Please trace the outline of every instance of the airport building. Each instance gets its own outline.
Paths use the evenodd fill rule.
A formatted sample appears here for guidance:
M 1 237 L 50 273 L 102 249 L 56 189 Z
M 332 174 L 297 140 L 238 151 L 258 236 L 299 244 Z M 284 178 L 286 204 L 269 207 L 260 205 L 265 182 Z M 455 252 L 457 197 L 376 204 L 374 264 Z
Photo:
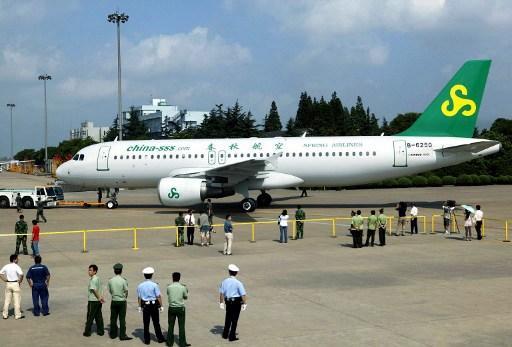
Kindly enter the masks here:
M 153 98 L 150 105 L 131 106 L 129 111 L 123 111 L 124 122 L 126 123 L 133 112 L 136 112 L 139 118 L 149 130 L 151 138 L 159 138 L 162 134 L 162 128 L 172 129 L 178 131 L 197 126 L 203 121 L 204 115 L 210 113 L 207 111 L 190 111 L 185 109 L 181 109 L 176 105 L 171 105 L 166 102 L 166 99 L 161 99 Z
M 103 139 L 110 127 L 95 127 L 93 122 L 87 121 L 82 122 L 80 128 L 72 129 L 70 132 L 70 140 L 77 139 L 85 139 L 90 136 L 94 141 L 99 142 L 103 142 Z

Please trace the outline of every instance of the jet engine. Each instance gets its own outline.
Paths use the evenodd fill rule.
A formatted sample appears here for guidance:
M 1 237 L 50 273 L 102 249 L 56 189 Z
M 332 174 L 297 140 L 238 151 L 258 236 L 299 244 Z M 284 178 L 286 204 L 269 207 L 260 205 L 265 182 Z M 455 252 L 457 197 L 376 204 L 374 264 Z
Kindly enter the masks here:
M 214 186 L 207 181 L 201 178 L 176 178 L 168 177 L 160 180 L 158 187 L 159 198 L 161 203 L 166 206 L 188 206 L 200 203 L 208 198 L 218 198 L 236 194 L 233 189 L 220 186 Z

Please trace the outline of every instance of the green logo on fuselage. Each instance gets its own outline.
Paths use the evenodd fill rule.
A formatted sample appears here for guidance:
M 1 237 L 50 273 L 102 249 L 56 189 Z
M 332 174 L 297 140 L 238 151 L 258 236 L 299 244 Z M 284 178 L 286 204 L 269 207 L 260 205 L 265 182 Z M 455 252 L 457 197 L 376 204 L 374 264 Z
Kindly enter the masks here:
M 173 187 L 174 188 L 171 188 L 169 193 L 168 194 L 169 199 L 179 199 L 180 195 L 177 191 L 177 189 Z

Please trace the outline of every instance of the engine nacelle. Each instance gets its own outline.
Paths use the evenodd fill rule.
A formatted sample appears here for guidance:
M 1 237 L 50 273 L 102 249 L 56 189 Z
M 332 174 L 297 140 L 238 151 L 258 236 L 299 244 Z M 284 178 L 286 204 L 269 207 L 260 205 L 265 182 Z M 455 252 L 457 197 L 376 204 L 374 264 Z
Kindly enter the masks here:
M 160 202 L 166 206 L 188 206 L 200 203 L 208 198 L 217 198 L 234 195 L 234 190 L 230 188 L 218 187 L 210 186 L 206 180 L 199 178 L 172 178 L 170 177 L 161 179 L 158 186 L 158 191 Z

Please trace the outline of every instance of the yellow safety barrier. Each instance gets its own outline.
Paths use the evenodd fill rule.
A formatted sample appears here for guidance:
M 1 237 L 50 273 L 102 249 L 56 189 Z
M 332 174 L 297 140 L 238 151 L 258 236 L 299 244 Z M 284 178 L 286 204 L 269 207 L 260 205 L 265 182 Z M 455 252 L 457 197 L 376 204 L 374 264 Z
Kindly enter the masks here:
M 47 232 L 40 233 L 41 236 L 48 235 L 59 235 L 82 234 L 82 253 L 88 253 L 88 234 L 98 232 L 132 232 L 132 250 L 138 250 L 138 236 L 141 231 L 159 230 L 174 231 L 177 245 L 179 244 L 179 236 L 178 227 L 173 225 L 166 226 L 144 227 L 109 228 L 103 229 L 89 229 L 65 231 Z M 317 218 L 301 220 L 305 223 L 322 222 L 327 222 L 331 225 L 330 236 L 334 238 L 337 237 L 337 222 L 344 221 L 350 224 L 352 218 L 348 217 L 333 217 L 331 218 Z M 249 242 L 256 242 L 256 225 L 273 224 L 277 221 L 262 221 L 260 222 L 247 222 L 233 223 L 233 227 L 251 226 Z M 386 226 L 390 236 L 393 232 L 393 226 L 394 216 L 388 216 Z M 504 238 L 503 242 L 510 242 L 508 234 L 508 220 L 504 220 Z M 292 224 L 292 239 L 296 239 L 297 235 L 296 220 L 288 220 Z M 431 220 L 431 234 L 435 234 L 435 220 L 442 215 L 432 215 Z M 422 234 L 427 234 L 426 216 L 418 216 L 422 221 L 423 229 Z M 485 219 L 482 220 L 482 236 L 485 236 Z M 17 234 L 0 234 L 0 238 L 5 237 L 17 236 Z M 224 224 L 213 224 L 212 227 L 218 227 L 222 228 Z M 486 218 L 495 221 L 501 221 L 499 220 Z M 32 234 L 25 234 L 29 236 Z M 405 217 L 410 219 L 411 217 Z

